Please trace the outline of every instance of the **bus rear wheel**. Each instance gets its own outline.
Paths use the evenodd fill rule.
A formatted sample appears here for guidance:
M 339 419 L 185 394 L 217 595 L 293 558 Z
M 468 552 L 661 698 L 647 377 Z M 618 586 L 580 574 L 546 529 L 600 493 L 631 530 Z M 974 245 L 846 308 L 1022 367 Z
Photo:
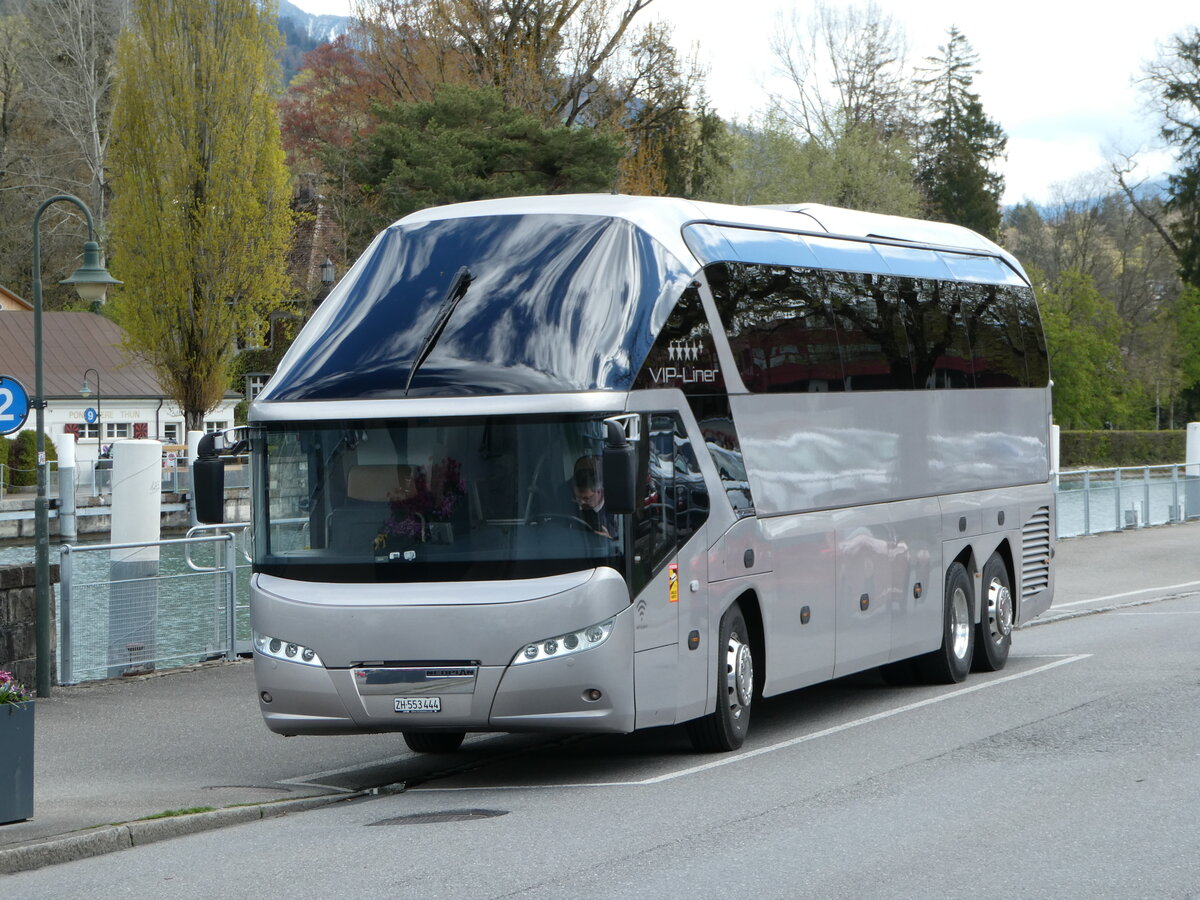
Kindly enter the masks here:
M 722 615 L 717 658 L 717 706 L 713 713 L 688 723 L 688 732 L 694 748 L 700 752 L 728 752 L 741 747 L 748 732 L 754 688 L 754 662 L 748 630 L 739 605 L 735 603 Z
M 416 753 L 447 754 L 457 751 L 465 738 L 465 732 L 403 732 L 404 740 L 409 749 Z
M 976 650 L 973 667 L 978 671 L 999 671 L 1006 664 L 1012 641 L 1012 630 L 1015 613 L 1010 581 L 1006 565 L 1000 554 L 992 554 L 982 571 L 983 594 L 981 598 L 981 614 L 976 633 Z
M 975 629 L 972 620 L 972 586 L 970 577 L 961 563 L 955 562 L 947 569 L 944 594 L 943 641 L 939 649 L 916 659 L 916 663 L 922 676 L 930 683 L 958 683 L 964 680 L 971 669 L 974 646 Z

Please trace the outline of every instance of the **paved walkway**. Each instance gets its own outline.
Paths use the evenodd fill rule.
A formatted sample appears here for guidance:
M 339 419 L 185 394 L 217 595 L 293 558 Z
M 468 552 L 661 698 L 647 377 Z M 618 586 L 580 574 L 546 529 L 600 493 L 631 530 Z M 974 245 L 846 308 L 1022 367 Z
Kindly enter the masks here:
M 284 738 L 267 731 L 258 710 L 250 661 L 212 663 L 153 675 L 55 688 L 51 697 L 36 701 L 34 818 L 0 826 L 0 873 L 21 870 L 296 808 L 297 800 L 322 803 L 343 798 L 358 786 L 328 777 L 312 784 L 311 775 L 360 766 L 408 753 L 399 734 L 350 737 Z M 224 810 L 204 815 L 176 816 L 126 825 L 169 811 L 204 807 Z

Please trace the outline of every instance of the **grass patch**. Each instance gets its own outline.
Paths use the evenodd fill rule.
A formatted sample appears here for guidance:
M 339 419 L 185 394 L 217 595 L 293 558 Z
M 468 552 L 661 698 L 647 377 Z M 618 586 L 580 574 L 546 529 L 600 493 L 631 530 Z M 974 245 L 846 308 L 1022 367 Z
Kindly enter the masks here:
M 202 806 L 175 810 L 168 810 L 155 814 L 143 817 L 136 821 L 147 821 L 175 817 L 190 815 L 199 813 L 215 811 L 216 807 L 206 806 Z

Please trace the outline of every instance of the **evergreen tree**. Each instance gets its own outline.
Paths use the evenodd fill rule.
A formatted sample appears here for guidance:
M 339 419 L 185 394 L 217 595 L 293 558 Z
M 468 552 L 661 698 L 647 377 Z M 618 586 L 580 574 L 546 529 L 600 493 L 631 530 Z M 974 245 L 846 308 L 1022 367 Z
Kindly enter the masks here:
M 543 124 L 539 116 L 506 107 L 498 89 L 473 89 L 458 85 L 444 85 L 426 103 L 399 103 L 375 110 L 379 121 L 375 131 L 354 141 L 350 151 L 350 175 L 363 189 L 363 203 L 373 205 L 374 220 L 366 223 L 367 232 L 350 238 L 360 248 L 378 228 L 406 214 L 429 206 L 506 196 L 602 191 L 612 186 L 623 147 L 617 139 L 596 129 Z
M 284 305 L 288 283 L 284 264 L 291 231 L 290 192 L 275 105 L 279 76 L 275 53 L 279 40 L 274 4 L 248 0 L 134 0 L 134 26 L 121 37 L 117 65 L 118 99 L 113 116 L 113 270 L 126 284 L 114 303 L 114 315 L 127 331 L 130 347 L 147 358 L 167 391 L 183 410 L 188 429 L 201 429 L 204 415 L 224 396 L 236 341 L 262 331 L 270 312 Z
M 1165 55 L 1147 68 L 1148 81 L 1157 94 L 1157 102 L 1163 121 L 1160 134 L 1175 152 L 1179 171 L 1169 176 L 1165 231 L 1178 262 L 1181 277 L 1188 284 L 1200 287 L 1200 28 L 1194 28 L 1173 38 Z
M 927 58 L 932 67 L 922 70 L 929 76 L 918 81 L 928 109 L 917 179 L 924 193 L 929 217 L 965 226 L 992 238 L 998 237 L 1000 222 L 1000 200 L 1004 187 L 1003 177 L 992 166 L 1003 157 L 1007 138 L 1002 128 L 985 114 L 978 94 L 972 91 L 974 77 L 978 74 L 977 57 L 966 38 L 953 26 L 946 44 L 939 48 L 940 56 Z

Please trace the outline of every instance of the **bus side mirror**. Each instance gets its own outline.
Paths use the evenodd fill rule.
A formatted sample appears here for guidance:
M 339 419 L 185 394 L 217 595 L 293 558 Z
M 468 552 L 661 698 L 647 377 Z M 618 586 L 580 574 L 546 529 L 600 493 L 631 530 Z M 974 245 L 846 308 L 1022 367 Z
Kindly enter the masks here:
M 192 465 L 192 487 L 197 519 L 201 524 L 224 524 L 224 461 L 218 453 L 216 446 L 217 434 L 209 433 L 200 439 L 197 451 L 197 456 Z
M 605 503 L 606 509 L 611 513 L 619 515 L 633 512 L 635 508 L 636 465 L 635 450 L 626 437 L 624 430 L 618 422 L 608 421 L 608 437 L 604 445 L 602 462 Z

